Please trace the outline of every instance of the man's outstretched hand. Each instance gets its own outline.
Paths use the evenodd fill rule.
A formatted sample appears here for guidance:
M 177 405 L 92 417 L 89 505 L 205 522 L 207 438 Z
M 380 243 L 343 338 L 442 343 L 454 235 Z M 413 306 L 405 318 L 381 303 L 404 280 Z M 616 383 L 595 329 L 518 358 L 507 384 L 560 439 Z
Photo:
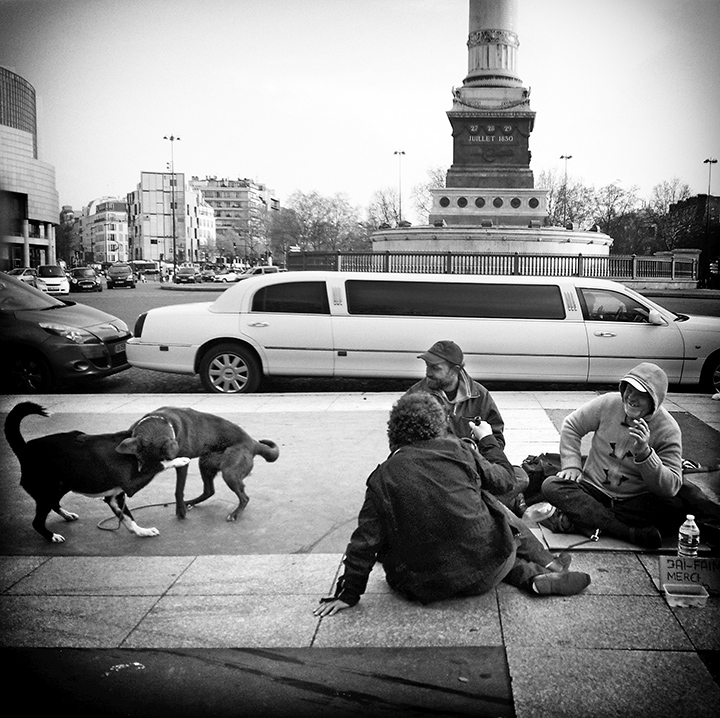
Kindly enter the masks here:
M 321 603 L 313 612 L 315 616 L 322 617 L 334 615 L 340 611 L 351 607 L 350 605 L 340 600 L 333 597 L 328 597 L 321 600 Z

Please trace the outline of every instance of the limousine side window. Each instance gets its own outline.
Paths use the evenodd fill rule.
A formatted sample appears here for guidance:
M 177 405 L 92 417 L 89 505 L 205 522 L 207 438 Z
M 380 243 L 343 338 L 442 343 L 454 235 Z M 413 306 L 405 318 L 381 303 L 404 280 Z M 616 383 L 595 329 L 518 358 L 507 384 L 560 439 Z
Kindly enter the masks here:
M 325 282 L 291 282 L 266 286 L 260 289 L 255 293 L 252 303 L 252 312 L 260 312 L 307 314 L 330 314 Z
M 346 281 L 348 313 L 358 315 L 425 316 L 490 318 L 539 319 L 561 320 L 566 316 L 560 289 L 557 285 L 468 283 L 384 281 L 364 280 L 360 279 Z
M 638 322 L 649 323 L 649 309 L 630 297 L 614 291 L 602 289 L 580 289 L 583 306 L 583 313 L 586 320 L 595 321 Z

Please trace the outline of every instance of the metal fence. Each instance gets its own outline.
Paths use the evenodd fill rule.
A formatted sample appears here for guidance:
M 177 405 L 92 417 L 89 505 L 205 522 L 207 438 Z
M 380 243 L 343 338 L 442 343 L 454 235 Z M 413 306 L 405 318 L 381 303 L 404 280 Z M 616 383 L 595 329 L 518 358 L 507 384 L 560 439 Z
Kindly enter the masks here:
M 576 255 L 529 255 L 514 253 L 496 254 L 441 252 L 289 252 L 286 259 L 287 270 L 295 271 L 326 270 L 344 272 L 383 272 L 449 274 L 479 274 L 539 276 L 578 276 L 617 279 L 656 279 L 697 281 L 698 277 L 698 259 L 673 256 L 612 255 L 603 257 Z

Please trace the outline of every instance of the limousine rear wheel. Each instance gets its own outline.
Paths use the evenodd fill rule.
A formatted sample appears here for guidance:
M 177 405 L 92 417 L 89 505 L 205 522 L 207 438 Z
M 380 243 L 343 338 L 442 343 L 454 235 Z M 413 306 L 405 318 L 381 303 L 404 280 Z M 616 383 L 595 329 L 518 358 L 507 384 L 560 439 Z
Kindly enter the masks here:
M 261 376 L 260 366 L 253 354 L 238 344 L 227 343 L 214 346 L 204 354 L 200 366 L 200 379 L 206 391 L 217 393 L 250 393 L 256 391 L 260 384 Z

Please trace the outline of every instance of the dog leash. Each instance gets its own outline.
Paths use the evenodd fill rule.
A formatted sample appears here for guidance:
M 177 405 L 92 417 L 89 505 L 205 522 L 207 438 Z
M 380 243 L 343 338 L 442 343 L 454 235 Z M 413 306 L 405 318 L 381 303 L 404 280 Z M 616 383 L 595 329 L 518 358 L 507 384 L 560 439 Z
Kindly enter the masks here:
M 590 542 L 597 542 L 600 537 L 600 529 L 596 529 L 592 535 L 588 538 L 582 541 L 569 545 L 566 550 L 572 549 Z
M 97 525 L 97 529 L 108 531 L 115 531 L 119 530 L 123 522 L 115 516 L 110 516 L 100 521 Z M 132 508 L 134 512 L 149 508 L 158 507 L 162 507 L 166 508 L 170 506 L 171 502 L 165 502 L 161 503 L 147 504 Z M 111 527 L 103 526 L 110 521 L 117 521 L 117 526 Z M 121 509 L 125 506 L 124 500 Z

